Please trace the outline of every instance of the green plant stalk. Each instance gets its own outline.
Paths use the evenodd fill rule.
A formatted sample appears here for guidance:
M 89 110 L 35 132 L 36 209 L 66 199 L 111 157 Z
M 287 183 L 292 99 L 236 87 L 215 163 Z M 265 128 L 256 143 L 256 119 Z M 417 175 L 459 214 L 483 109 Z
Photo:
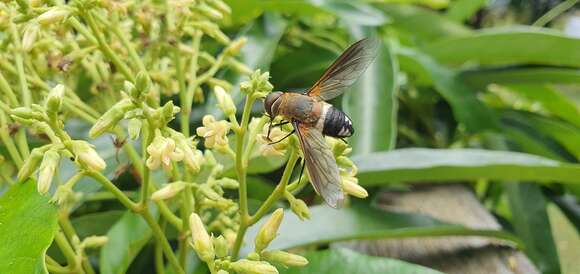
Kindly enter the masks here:
M 93 44 L 98 46 L 99 44 L 98 40 L 90 32 L 76 17 L 70 16 L 67 20 L 68 23 L 76 30 L 88 40 Z
M 47 268 L 48 269 L 50 273 L 65 274 L 65 273 L 70 274 L 68 273 L 72 274 L 73 273 L 69 268 L 61 266 L 61 265 L 49 256 L 47 255 L 45 255 L 45 260 Z
M 156 241 L 154 249 L 155 268 L 157 274 L 165 274 L 165 266 L 163 260 L 163 252 L 161 244 L 157 241 Z
M 264 202 L 259 208 L 254 215 L 250 218 L 249 225 L 250 226 L 254 224 L 260 220 L 264 215 L 268 213 L 273 204 L 277 202 L 284 194 L 294 167 L 298 159 L 298 154 L 295 150 L 294 146 L 291 146 L 290 156 L 285 168 L 281 179 L 279 183 L 275 189 Z
M 67 209 L 63 209 L 59 216 L 59 222 L 62 230 L 69 241 L 75 238 L 79 239 L 79 238 L 69 218 L 69 213 Z M 95 272 L 92 266 L 88 260 L 88 258 L 85 253 L 79 250 L 81 258 L 81 265 L 84 269 L 86 273 L 90 274 L 94 274 Z M 76 177 L 82 173 L 78 173 L 70 179 L 68 183 Z M 81 175 L 76 180 L 80 179 L 83 176 Z
M 156 221 L 153 217 L 148 210 L 145 210 L 140 213 L 152 229 L 152 231 L 156 238 L 160 243 L 166 257 L 174 270 L 178 274 L 185 274 L 185 271 L 181 267 L 178 260 L 173 251 L 163 231 Z
M 232 255 L 234 259 L 237 258 L 245 234 L 248 227 L 250 217 L 248 213 L 247 194 L 246 174 L 247 168 L 247 161 L 244 161 L 243 151 L 244 153 L 244 139 L 249 121 L 254 98 L 250 95 L 248 95 L 244 106 L 242 117 L 241 124 L 234 127 L 233 128 L 236 134 L 236 155 L 235 164 L 239 187 L 239 205 L 240 225 L 234 245 Z
M 127 208 L 137 213 L 139 207 L 136 203 L 132 201 L 118 188 L 109 180 L 105 176 L 98 172 L 87 171 L 87 174 L 98 182 L 106 189 L 110 192 Z
M 110 47 L 102 34 L 95 21 L 93 17 L 93 11 L 86 11 L 82 13 L 93 34 L 98 41 L 99 47 L 105 56 L 111 60 L 119 70 L 129 81 L 134 82 L 135 78 L 133 74 L 129 68 Z
M 182 193 L 182 197 L 183 201 L 182 206 L 182 220 L 184 220 L 182 223 L 182 227 L 180 231 L 181 235 L 180 234 L 179 247 L 179 256 L 180 262 L 183 268 L 186 269 L 187 242 L 187 234 L 189 230 L 189 224 L 188 219 L 192 212 L 193 207 L 193 203 L 192 199 L 193 195 L 192 188 L 189 184 L 184 189 Z M 184 172 L 187 174 L 187 171 Z
M 10 20 L 10 29 L 12 40 L 14 44 L 17 49 L 14 56 L 15 57 L 16 67 L 17 70 L 19 83 L 22 95 L 22 99 L 25 107 L 29 107 L 32 103 L 32 98 L 26 79 L 26 74 L 24 70 L 24 57 L 20 37 L 16 28 L 15 24 Z
M 19 170 L 21 168 L 23 164 L 23 160 L 11 137 L 9 135 L 9 130 L 7 126 L 7 120 L 5 115 L 3 111 L 0 111 L 0 139 L 4 144 L 13 161 L 16 165 Z
M 19 106 L 19 103 L 17 98 L 14 92 L 5 78 L 1 71 L 0 72 L 0 90 L 7 95 L 8 98 L 13 106 Z
M 147 211 L 148 200 L 151 173 L 150 169 L 146 165 L 146 160 L 142 164 L 142 172 L 143 170 L 142 177 L 141 196 L 139 204 L 140 208 L 144 209 L 144 211 Z M 144 137 L 145 141 L 143 144 L 143 159 L 147 159 L 149 156 L 146 148 L 150 145 L 153 140 L 155 135 L 152 120 L 149 115 L 145 110 L 145 115 L 147 119 L 148 125 L 148 134 Z
M 201 31 L 197 31 L 193 37 L 193 49 L 194 51 L 191 57 L 190 74 L 192 78 L 190 84 L 184 92 L 183 97 L 182 110 L 181 117 L 182 129 L 182 133 L 187 137 L 190 135 L 189 130 L 190 117 L 194 94 L 196 89 L 200 85 L 197 83 L 198 61 L 200 46 L 200 44 L 203 33 Z M 183 126 L 186 122 L 187 127 Z
M 128 52 L 130 57 L 140 71 L 146 72 L 147 70 L 140 57 L 135 49 L 131 44 L 126 35 L 123 34 L 117 26 L 109 23 L 107 21 L 103 16 L 97 13 L 93 13 L 93 14 L 99 22 L 109 29 L 112 30 L 114 35 L 119 39 Z
M 179 96 L 181 104 L 181 111 L 182 109 L 180 121 L 181 130 L 182 134 L 184 134 L 186 138 L 190 136 L 189 125 L 189 118 L 191 105 L 188 105 L 187 100 L 187 93 L 184 74 L 183 67 L 181 60 L 180 51 L 178 46 L 172 47 L 173 51 L 174 63 L 179 89 Z
M 542 27 L 544 26 L 551 21 L 574 6 L 580 0 L 567 0 L 557 5 L 535 21 L 532 25 L 538 27 Z
M 83 269 L 79 267 L 76 255 L 72 247 L 69 243 L 66 237 L 62 231 L 58 231 L 55 235 L 55 241 L 59 247 L 67 261 L 68 265 L 68 269 L 69 268 L 75 273 L 85 273 Z

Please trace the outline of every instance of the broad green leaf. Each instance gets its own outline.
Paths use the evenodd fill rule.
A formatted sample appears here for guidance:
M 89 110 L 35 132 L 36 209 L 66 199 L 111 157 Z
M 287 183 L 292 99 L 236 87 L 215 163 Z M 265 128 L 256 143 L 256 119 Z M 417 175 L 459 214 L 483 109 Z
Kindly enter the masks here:
M 407 33 L 412 36 L 416 37 L 425 42 L 430 42 L 447 37 L 470 35 L 471 31 L 462 25 L 452 21 L 438 13 L 431 10 L 410 5 L 387 4 L 379 5 L 378 6 L 381 10 L 393 20 L 392 25 L 397 29 Z
M 345 274 L 357 273 L 374 274 L 396 273 L 397 274 L 442 274 L 442 273 L 425 267 L 398 260 L 381 257 L 375 257 L 362 254 L 346 249 L 331 249 L 327 250 L 310 252 L 304 255 L 308 259 L 309 263 L 305 267 L 279 268 L 281 274 L 299 274 L 322 273 Z
M 250 189 L 248 196 L 250 198 L 257 199 L 255 200 L 265 201 L 268 197 L 274 190 L 275 186 L 271 184 L 266 180 L 256 176 L 248 176 L 247 181 L 248 189 Z
M 343 110 L 350 116 L 355 127 L 355 132 L 352 138 L 349 140 L 355 154 L 364 154 L 378 151 L 394 149 L 396 138 L 398 101 L 397 99 L 398 89 L 398 63 L 396 57 L 393 53 L 389 44 L 383 42 L 380 46 L 378 56 L 353 87 L 346 91 L 343 97 Z
M 555 89 L 549 86 L 543 85 L 507 85 L 508 90 L 527 99 L 534 103 L 539 104 L 539 106 L 556 116 L 561 118 L 577 126 L 580 126 L 580 107 L 566 98 Z
M 125 273 L 133 260 L 145 245 L 152 237 L 152 230 L 143 218 L 139 215 L 127 210 L 123 215 L 111 228 L 107 233 L 108 241 L 106 245 L 101 248 L 100 255 L 99 267 L 102 274 L 120 274 Z M 153 212 L 154 216 L 157 213 Z
M 368 155 L 354 156 L 353 160 L 359 169 L 358 177 L 361 184 L 367 186 L 401 182 L 441 182 L 459 180 L 474 180 L 482 178 L 501 180 L 527 180 L 536 182 L 550 182 L 554 181 L 563 183 L 580 184 L 580 165 L 564 163 L 533 155 L 514 152 L 484 150 L 478 149 L 433 149 L 412 148 L 408 149 L 399 149 L 388 152 L 375 153 Z
M 486 66 L 487 65 L 531 64 L 580 67 L 580 51 L 576 50 L 580 47 L 580 39 L 565 36 L 555 31 L 547 31 L 537 28 L 521 28 L 494 30 L 485 30 L 469 36 L 455 37 L 437 41 L 425 46 L 425 52 L 434 57 L 437 61 L 447 64 L 463 64 L 467 62 Z
M 494 83 L 499 84 L 576 84 L 580 83 L 580 69 L 549 67 L 534 67 L 530 68 L 495 68 L 471 70 L 465 71 L 461 73 L 461 78 L 470 85 L 481 88 L 485 88 L 486 85 Z
M 338 56 L 337 54 L 326 49 L 306 45 L 298 50 L 288 52 L 278 57 L 272 65 L 271 70 L 272 82 L 276 90 L 296 91 L 298 89 L 306 89 L 315 83 Z
M 530 257 L 542 273 L 549 274 L 560 274 L 560 268 L 558 256 L 552 235 L 550 224 L 546 209 L 547 204 L 539 186 L 534 184 L 526 183 L 506 183 L 505 187 L 510 206 L 512 219 L 511 222 L 517 235 L 523 240 L 525 253 Z
M 0 198 L 0 243 L 2 243 L 0 250 L 0 273 L 47 273 L 45 262 L 45 255 L 46 251 L 50 245 L 57 230 L 57 210 L 56 206 L 50 203 L 48 195 L 40 195 L 36 189 L 36 184 L 34 180 L 29 180 L 25 182 L 12 185 Z
M 472 17 L 479 10 L 488 4 L 489 0 L 457 0 L 452 2 L 449 8 L 446 13 L 447 17 L 452 20 L 460 23 L 465 21 Z
M 467 130 L 474 131 L 496 127 L 497 122 L 493 112 L 486 107 L 483 103 L 478 100 L 476 92 L 464 83 L 459 76 L 457 72 L 439 64 L 427 55 L 415 50 L 405 48 L 397 50 L 398 56 L 401 61 L 401 69 L 407 71 L 414 73 L 418 73 L 420 78 L 428 78 L 433 84 L 436 89 L 447 102 L 451 105 L 455 117 Z
M 556 205 L 549 203 L 547 209 L 553 235 L 559 255 L 560 263 L 562 274 L 569 274 L 580 273 L 580 264 L 578 264 L 578 258 L 580 258 L 580 237 L 577 230 Z
M 550 136 L 563 146 L 573 155 L 580 161 L 580 129 L 566 123 L 552 119 L 542 117 L 534 116 L 530 116 L 531 121 L 535 126 L 537 128 L 545 134 Z
M 548 145 L 544 143 L 528 133 L 521 129 L 515 128 L 509 125 L 505 125 L 507 126 L 502 127 L 502 133 L 509 139 L 516 142 L 519 149 L 519 151 L 536 155 L 560 161 L 564 160 L 564 158 L 551 149 Z
M 71 221 L 80 239 L 90 236 L 97 235 L 106 235 L 109 230 L 123 215 L 125 211 L 119 210 L 111 210 L 113 211 L 95 212 L 97 213 L 86 214 L 73 219 Z
M 290 210 L 286 210 L 278 235 L 269 246 L 269 250 L 285 249 L 310 245 L 357 239 L 371 239 L 438 236 L 463 235 L 474 235 L 494 237 L 516 242 L 516 245 L 518 240 L 508 233 L 496 230 L 473 230 L 457 225 L 442 222 L 424 215 L 392 212 L 388 212 L 373 208 L 365 204 L 355 204 L 351 207 L 338 210 L 323 205 L 310 207 L 311 218 L 302 222 Z M 246 254 L 254 249 L 254 239 L 260 227 L 270 216 L 265 216 L 262 220 L 250 228 L 245 238 L 246 241 L 241 253 Z
M 329 13 L 334 15 L 341 19 L 355 24 L 371 26 L 377 26 L 382 25 L 388 22 L 387 18 L 382 12 L 363 2 L 358 0 L 350 1 L 322 0 L 298 0 L 258 1 L 254 0 L 246 1 L 232 1 L 228 1 L 232 8 L 232 21 L 235 23 L 242 23 L 247 22 L 265 12 L 276 12 L 288 14 L 296 14 L 302 16 L 312 16 L 322 13 Z

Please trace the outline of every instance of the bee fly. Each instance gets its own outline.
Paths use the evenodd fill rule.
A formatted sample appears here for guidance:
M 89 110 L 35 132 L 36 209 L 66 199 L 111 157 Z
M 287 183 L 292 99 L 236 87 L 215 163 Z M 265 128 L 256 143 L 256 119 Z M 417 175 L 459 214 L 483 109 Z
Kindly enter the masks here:
M 339 207 L 344 199 L 338 167 L 331 150 L 324 139 L 325 135 L 339 138 L 350 137 L 354 132 L 351 120 L 344 112 L 335 108 L 325 101 L 332 99 L 343 93 L 345 88 L 353 84 L 366 69 L 375 58 L 379 42 L 373 39 L 365 38 L 353 44 L 326 70 L 322 76 L 305 94 L 286 92 L 274 92 L 267 95 L 264 102 L 265 110 L 272 119 L 280 114 L 287 121 L 273 126 L 271 122 L 269 127 L 292 123 L 294 130 L 283 139 L 296 132 L 299 138 L 304 157 L 304 161 L 312 184 L 318 194 L 322 196 L 327 204 L 335 208 Z

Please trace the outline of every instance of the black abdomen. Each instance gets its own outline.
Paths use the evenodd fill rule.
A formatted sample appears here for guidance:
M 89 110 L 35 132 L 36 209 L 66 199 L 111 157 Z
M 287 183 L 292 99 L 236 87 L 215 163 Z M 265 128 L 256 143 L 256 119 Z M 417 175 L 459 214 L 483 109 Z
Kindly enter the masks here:
M 331 106 L 327 111 L 324 122 L 323 130 L 323 134 L 334 137 L 350 137 L 354 132 L 350 118 L 343 112 Z

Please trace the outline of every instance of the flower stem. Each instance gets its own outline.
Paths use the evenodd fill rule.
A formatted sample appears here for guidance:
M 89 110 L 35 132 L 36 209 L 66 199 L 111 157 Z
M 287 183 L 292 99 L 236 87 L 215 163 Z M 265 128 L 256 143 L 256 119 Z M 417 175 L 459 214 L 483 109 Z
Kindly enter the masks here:
M 153 233 L 160 244 L 163 251 L 166 257 L 174 270 L 178 274 L 185 274 L 185 272 L 179 264 L 179 262 L 172 249 L 163 231 L 159 225 L 148 210 L 145 210 L 140 213 L 152 229 Z
M 89 171 L 87 174 L 98 182 L 106 189 L 110 192 L 127 208 L 133 211 L 138 211 L 138 204 L 132 201 L 118 188 L 108 179 L 105 176 L 98 172 Z
M 59 247 L 59 248 L 66 259 L 68 264 L 68 268 L 70 268 L 75 273 L 86 273 L 79 266 L 76 255 L 72 247 L 66 238 L 66 237 L 62 231 L 58 231 L 55 235 L 55 241 Z
M 254 224 L 260 220 L 270 209 L 274 203 L 278 201 L 284 194 L 294 167 L 298 159 L 298 153 L 295 151 L 294 146 L 289 146 L 291 147 L 290 156 L 285 168 L 281 179 L 275 190 L 273 191 L 256 212 L 250 219 L 249 224 L 250 226 Z

